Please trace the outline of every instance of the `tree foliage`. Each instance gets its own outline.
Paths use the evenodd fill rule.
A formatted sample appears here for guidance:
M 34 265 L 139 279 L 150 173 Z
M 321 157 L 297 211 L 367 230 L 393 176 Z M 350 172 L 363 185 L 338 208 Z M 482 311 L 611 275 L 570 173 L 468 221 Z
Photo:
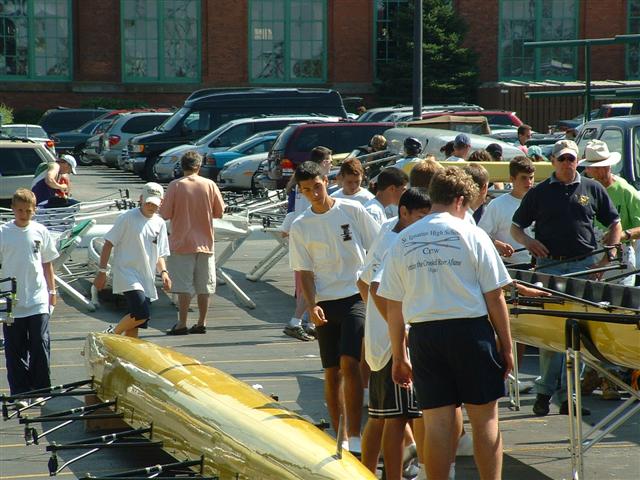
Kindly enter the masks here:
M 471 102 L 475 100 L 478 83 L 477 54 L 462 45 L 467 28 L 464 22 L 455 12 L 449 0 L 423 0 L 423 104 Z M 412 96 L 413 46 L 413 33 L 414 1 L 409 0 L 405 7 L 398 9 L 395 13 L 398 17 L 392 18 L 390 24 L 400 26 L 390 32 L 395 59 L 378 66 L 378 95 L 389 103 L 411 103 Z

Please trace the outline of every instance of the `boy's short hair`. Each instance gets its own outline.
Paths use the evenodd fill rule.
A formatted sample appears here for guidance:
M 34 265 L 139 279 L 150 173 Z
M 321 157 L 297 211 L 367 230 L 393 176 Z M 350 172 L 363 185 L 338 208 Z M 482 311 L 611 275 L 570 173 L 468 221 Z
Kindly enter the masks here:
M 485 187 L 489 182 L 489 174 L 485 167 L 477 163 L 471 163 L 464 166 L 463 170 L 472 177 L 473 180 L 479 188 Z
M 319 164 L 311 161 L 306 161 L 299 165 L 296 169 L 294 175 L 295 180 L 298 185 L 302 181 L 314 179 L 315 177 L 324 178 L 325 176 Z
M 409 177 L 409 182 L 412 187 L 419 187 L 428 189 L 429 185 L 434 174 L 439 171 L 445 169 L 440 163 L 436 161 L 434 156 L 428 156 L 428 157 L 416 163 L 410 172 Z
M 524 135 L 527 131 L 531 131 L 532 129 L 531 125 L 523 124 L 519 126 L 517 130 L 517 135 Z
M 489 162 L 493 161 L 493 157 L 491 155 L 487 150 L 481 149 L 473 152 L 472 152 L 468 158 L 469 163 L 470 162 Z
M 405 186 L 408 183 L 409 179 L 406 173 L 402 170 L 396 167 L 389 167 L 382 170 L 379 174 L 377 178 L 376 191 L 382 191 L 392 186 L 401 187 Z
M 330 158 L 332 154 L 331 149 L 323 146 L 317 146 L 312 149 L 310 153 L 309 161 L 316 163 L 322 163 L 326 158 Z
M 479 188 L 474 181 L 472 177 L 460 168 L 452 166 L 439 171 L 433 176 L 429 189 L 429 195 L 434 204 L 449 205 L 458 197 L 463 196 L 464 200 L 463 205 L 467 205 L 477 197 L 479 193 Z
M 339 174 L 343 176 L 346 175 L 355 175 L 353 176 L 359 175 L 363 178 L 365 175 L 364 170 L 360 161 L 356 158 L 348 158 L 343 161 L 340 167 Z
M 510 161 L 509 166 L 509 172 L 510 176 L 514 178 L 520 173 L 532 174 L 535 173 L 535 166 L 532 160 L 525 156 L 516 156 Z
M 432 204 L 431 199 L 426 188 L 419 188 L 413 187 L 406 190 L 401 197 L 399 201 L 398 208 L 403 206 L 410 212 L 415 210 L 427 208 L 431 210 Z
M 190 150 L 185 153 L 181 158 L 181 166 L 183 171 L 194 171 L 198 169 L 202 164 L 202 157 L 197 151 Z
M 31 190 L 23 188 L 18 188 L 15 192 L 12 197 L 11 205 L 13 206 L 17 203 L 25 203 L 29 204 L 34 207 L 36 206 L 36 196 Z

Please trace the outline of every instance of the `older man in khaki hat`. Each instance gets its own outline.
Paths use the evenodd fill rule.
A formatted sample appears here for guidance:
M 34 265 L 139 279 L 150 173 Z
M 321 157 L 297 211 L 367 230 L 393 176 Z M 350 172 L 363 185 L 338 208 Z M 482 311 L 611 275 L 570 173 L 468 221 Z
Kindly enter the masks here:
M 608 229 L 603 241 L 607 245 L 619 244 L 621 233 L 620 218 L 604 187 L 596 181 L 582 177 L 577 173 L 578 159 L 578 147 L 572 140 L 560 140 L 553 145 L 552 160 L 555 170 L 550 177 L 528 191 L 514 215 L 511 233 L 514 239 L 525 246 L 536 259 L 538 271 L 555 275 L 562 275 L 604 265 L 609 262 L 610 251 L 601 258 L 594 258 L 593 252 L 598 248 L 593 224 L 596 219 Z M 564 355 L 544 350 L 540 350 L 540 365 L 541 377 L 536 380 L 537 395 L 533 410 L 536 415 L 543 416 L 549 414 L 549 405 L 553 395 L 561 402 L 560 414 L 568 414 L 568 408 L 563 371 Z M 530 237 L 524 230 L 535 222 L 535 238 Z M 562 376 L 561 389 L 556 388 Z

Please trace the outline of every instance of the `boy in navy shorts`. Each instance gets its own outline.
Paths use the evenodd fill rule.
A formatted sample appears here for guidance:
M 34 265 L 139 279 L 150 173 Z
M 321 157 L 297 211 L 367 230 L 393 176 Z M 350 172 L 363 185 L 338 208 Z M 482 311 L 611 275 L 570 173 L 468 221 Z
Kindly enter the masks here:
M 126 300 L 128 312 L 115 327 L 109 327 L 106 332 L 134 337 L 138 337 L 138 328 L 147 328 L 150 312 L 150 303 L 158 298 L 155 286 L 155 270 L 160 273 L 165 291 L 171 290 L 171 281 L 165 265 L 165 257 L 169 255 L 169 247 L 165 222 L 157 213 L 163 197 L 163 189 L 161 185 L 151 182 L 144 185 L 139 208 L 128 211 L 120 216 L 105 237 L 105 243 L 100 257 L 99 272 L 94 281 L 95 287 L 99 290 L 105 287 L 109 257 L 114 249 L 114 256 L 111 267 L 113 280 L 113 293 L 123 293 Z
M 513 367 L 508 312 L 501 288 L 512 281 L 491 240 L 481 229 L 463 220 L 469 204 L 479 192 L 471 177 L 458 168 L 451 167 L 435 174 L 428 189 L 433 204 L 431 214 L 401 232 L 386 258 L 378 294 L 386 299 L 393 360 L 392 374 L 395 382 L 406 387 L 414 383 L 425 426 L 425 463 L 428 479 L 448 479 L 462 425 L 455 409 L 464 402 L 472 427 L 475 460 L 481 479 L 500 480 L 502 473 L 502 443 L 498 425 L 497 400 L 505 394 L 504 380 Z M 410 325 L 409 338 L 410 362 L 405 337 L 405 322 Z
M 328 180 L 318 164 L 306 161 L 296 169 L 295 177 L 299 190 L 311 204 L 293 223 L 290 230 L 290 263 L 293 270 L 300 273 L 302 289 L 310 317 L 316 328 L 325 380 L 325 397 L 334 430 L 341 435 L 343 446 L 355 453 L 360 453 L 360 429 L 363 389 L 359 366 L 366 308 L 355 284 L 363 267 L 366 254 L 379 232 L 379 226 L 359 203 L 348 200 L 329 197 L 327 190 Z M 338 429 L 341 411 L 346 411 L 346 435 Z

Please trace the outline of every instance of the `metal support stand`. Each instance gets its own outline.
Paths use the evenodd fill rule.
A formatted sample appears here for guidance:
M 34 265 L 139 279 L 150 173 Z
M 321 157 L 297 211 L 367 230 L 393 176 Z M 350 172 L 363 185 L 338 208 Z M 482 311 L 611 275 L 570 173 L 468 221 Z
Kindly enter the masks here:
M 257 263 L 250 272 L 245 275 L 246 279 L 254 282 L 259 280 L 285 256 L 288 254 L 288 243 L 287 239 L 282 237 L 282 232 L 278 229 L 271 229 L 264 229 L 264 231 L 271 234 L 278 241 L 278 245 Z
M 239 301 L 248 308 L 253 309 L 257 306 L 250 298 L 231 278 L 227 273 L 222 270 L 222 267 L 226 261 L 230 259 L 235 252 L 242 244 L 248 236 L 248 235 L 230 241 L 223 251 L 217 256 L 216 261 L 217 266 L 216 271 L 218 277 L 220 278 L 219 283 L 223 285 L 228 283 L 228 285 L 237 297 Z
M 514 367 L 513 372 L 509 374 L 507 382 L 508 386 L 508 390 L 510 407 L 516 411 L 520 411 L 521 403 L 519 385 L 519 368 L 517 356 L 517 344 L 514 340 L 512 343 L 512 354 L 514 361 Z
M 219 480 L 219 476 L 209 477 L 203 476 L 204 470 L 204 456 L 201 456 L 199 460 L 190 460 L 160 465 L 156 465 L 140 469 L 126 471 L 104 476 L 94 476 L 89 474 L 85 477 L 81 477 L 80 480 L 111 480 L 115 478 L 119 480 L 138 480 L 141 478 L 153 478 L 157 480 L 171 479 L 188 477 L 200 480 Z M 188 467 L 199 466 L 199 473 L 195 472 Z M 169 474 L 165 476 L 159 476 L 159 474 Z
M 129 430 L 76 441 L 65 444 L 58 444 L 54 443 L 46 447 L 46 451 L 52 452 L 48 465 L 50 476 L 55 476 L 65 468 L 70 465 L 104 448 L 139 448 L 162 447 L 163 441 L 152 441 L 153 431 L 153 427 L 151 424 L 149 427 Z M 61 450 L 75 450 L 78 449 L 90 449 L 87 451 L 69 460 L 62 465 L 58 466 L 57 452 Z M 139 436 L 145 433 L 149 433 L 149 439 L 143 438 L 130 438 Z M 128 439 L 131 441 L 117 442 L 123 439 Z

